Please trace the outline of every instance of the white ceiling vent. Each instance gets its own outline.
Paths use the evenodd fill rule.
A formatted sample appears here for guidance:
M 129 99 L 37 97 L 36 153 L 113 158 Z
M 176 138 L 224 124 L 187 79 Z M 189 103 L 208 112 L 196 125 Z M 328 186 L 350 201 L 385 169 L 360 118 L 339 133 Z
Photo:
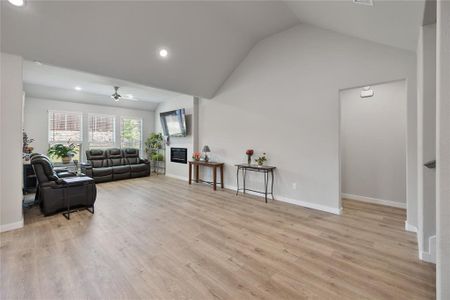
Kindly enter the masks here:
M 353 0 L 353 3 L 363 5 L 369 6 L 373 6 L 373 0 Z

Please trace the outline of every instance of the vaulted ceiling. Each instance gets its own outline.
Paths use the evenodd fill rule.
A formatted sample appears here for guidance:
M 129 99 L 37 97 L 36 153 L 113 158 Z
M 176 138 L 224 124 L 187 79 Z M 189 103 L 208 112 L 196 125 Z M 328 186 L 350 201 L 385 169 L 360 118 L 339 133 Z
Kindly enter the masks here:
M 126 80 L 140 84 L 207 98 L 211 98 L 217 90 L 257 42 L 264 38 L 303 22 L 392 46 L 415 51 L 418 28 L 422 21 L 424 1 L 374 1 L 374 6 L 370 7 L 352 4 L 352 0 L 334 1 L 189 1 L 172 2 L 138 1 L 72 1 L 68 0 L 50 1 L 28 1 L 25 7 L 17 8 L 1 0 L 1 51 L 20 55 L 29 60 L 36 60 L 48 64 Z M 163 60 L 157 52 L 163 47 L 168 49 L 169 57 Z

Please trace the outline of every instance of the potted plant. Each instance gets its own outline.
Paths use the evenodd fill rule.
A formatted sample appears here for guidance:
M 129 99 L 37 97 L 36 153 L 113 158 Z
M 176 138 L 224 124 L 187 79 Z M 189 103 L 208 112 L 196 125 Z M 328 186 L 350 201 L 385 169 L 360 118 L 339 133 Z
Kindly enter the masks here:
M 34 148 L 29 145 L 35 140 L 30 138 L 29 138 L 26 132 L 24 130 L 23 132 L 23 153 L 27 154 L 31 154 Z
M 263 166 L 263 165 L 267 160 L 266 153 L 263 153 L 262 155 L 255 159 L 255 163 L 256 162 L 258 166 Z
M 163 141 L 164 143 L 163 137 L 161 133 L 151 133 L 150 135 L 145 142 L 145 151 L 147 155 L 148 158 L 152 160 L 161 160 L 164 158 L 158 159 L 153 159 L 155 153 L 158 153 L 158 149 L 159 150 L 163 148 Z
M 199 161 L 201 158 L 201 154 L 202 156 L 201 152 L 193 152 L 192 158 L 196 161 Z
M 66 164 L 70 163 L 71 160 L 74 155 L 78 153 L 77 145 L 76 145 L 68 140 L 68 145 L 60 144 L 56 144 L 50 147 L 48 151 L 48 155 L 57 158 L 61 158 L 63 163 Z
M 163 154 L 159 153 L 152 153 L 150 159 L 153 161 L 163 161 L 164 158 Z

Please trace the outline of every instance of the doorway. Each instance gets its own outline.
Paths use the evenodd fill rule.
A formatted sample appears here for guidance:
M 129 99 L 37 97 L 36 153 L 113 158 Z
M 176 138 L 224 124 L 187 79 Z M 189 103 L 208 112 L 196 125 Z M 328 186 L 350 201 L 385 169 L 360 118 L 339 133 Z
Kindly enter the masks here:
M 406 94 L 406 80 L 394 81 L 340 90 L 340 172 L 341 206 L 343 198 L 353 200 L 401 208 L 406 208 Z

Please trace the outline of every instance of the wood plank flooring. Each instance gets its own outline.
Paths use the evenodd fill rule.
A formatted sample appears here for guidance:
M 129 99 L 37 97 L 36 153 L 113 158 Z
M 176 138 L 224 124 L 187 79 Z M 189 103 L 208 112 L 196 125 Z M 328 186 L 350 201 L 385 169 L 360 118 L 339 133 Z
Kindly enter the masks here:
M 405 210 L 345 200 L 343 215 L 339 216 L 276 201 L 265 204 L 262 199 L 250 196 L 236 196 L 230 191 L 212 192 L 210 186 L 195 185 L 162 176 L 99 184 L 95 216 L 85 211 L 71 215 L 70 222 L 60 214 L 44 219 L 36 208 L 25 211 L 25 228 L 1 234 L 1 292 L 0 299 L 266 299 L 435 299 L 435 266 L 418 260 L 415 234 L 404 232 Z

